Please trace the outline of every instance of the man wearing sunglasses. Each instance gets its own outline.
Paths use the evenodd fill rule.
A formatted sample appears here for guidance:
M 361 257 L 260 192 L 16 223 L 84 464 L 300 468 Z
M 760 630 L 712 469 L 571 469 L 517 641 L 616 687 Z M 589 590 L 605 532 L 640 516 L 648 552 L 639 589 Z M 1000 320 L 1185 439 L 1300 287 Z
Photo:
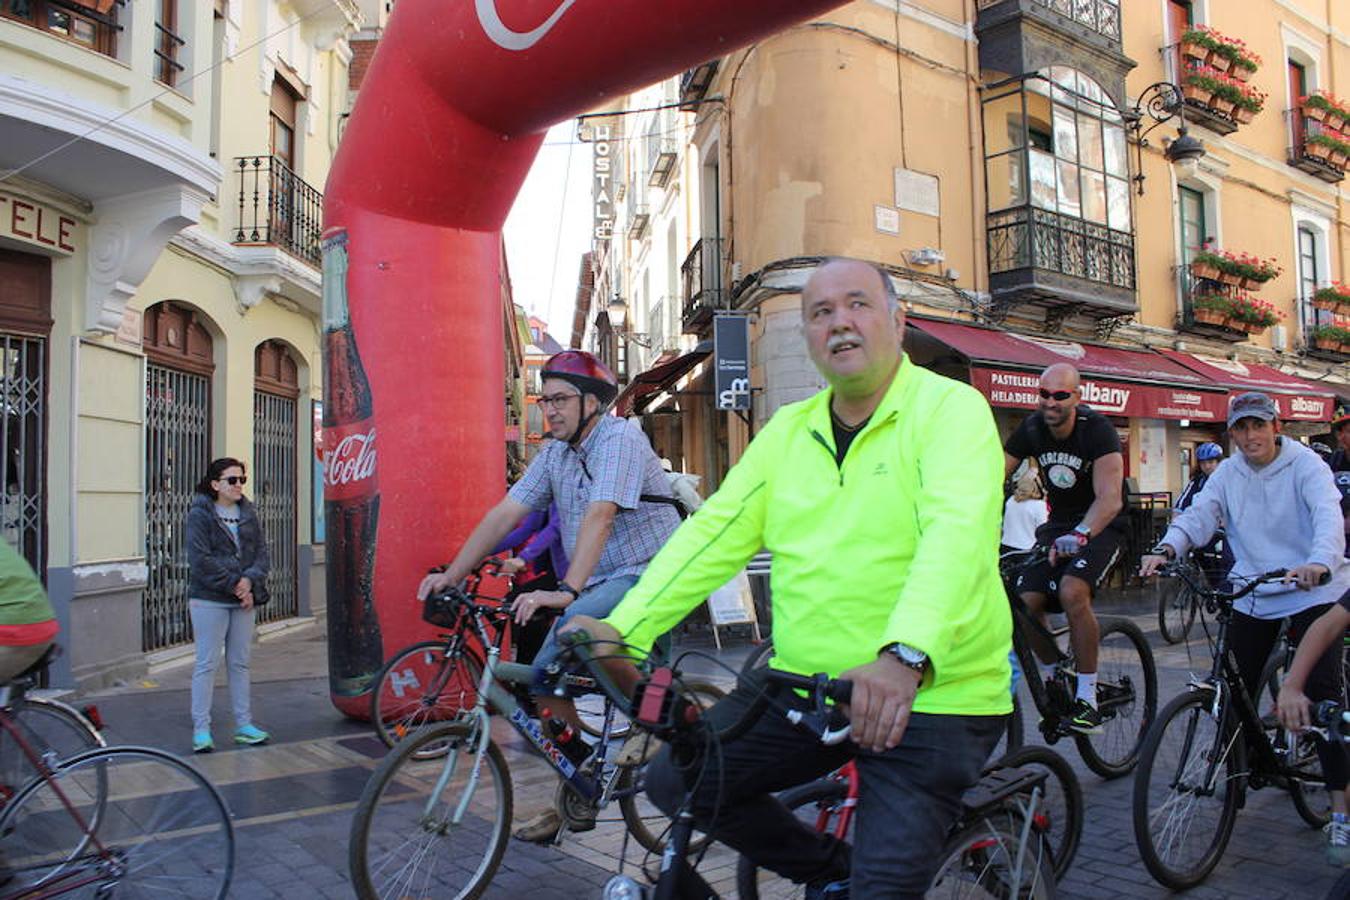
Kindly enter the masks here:
M 1022 572 L 1017 581 L 1017 590 L 1030 611 L 1042 615 L 1057 602 L 1069 619 L 1071 643 L 1078 669 L 1077 695 L 1071 726 L 1080 733 L 1099 732 L 1102 722 L 1096 698 L 1099 627 L 1092 608 L 1093 595 L 1119 559 L 1126 527 L 1123 505 L 1123 458 L 1119 438 L 1112 424 L 1093 410 L 1079 404 L 1079 372 L 1069 363 L 1056 363 L 1045 370 L 1040 377 L 1038 410 L 1026 418 L 1005 444 L 1005 469 L 1010 475 L 1028 456 L 1037 460 L 1049 503 L 1049 520 L 1037 530 L 1037 543 L 1051 547 L 1049 560 Z

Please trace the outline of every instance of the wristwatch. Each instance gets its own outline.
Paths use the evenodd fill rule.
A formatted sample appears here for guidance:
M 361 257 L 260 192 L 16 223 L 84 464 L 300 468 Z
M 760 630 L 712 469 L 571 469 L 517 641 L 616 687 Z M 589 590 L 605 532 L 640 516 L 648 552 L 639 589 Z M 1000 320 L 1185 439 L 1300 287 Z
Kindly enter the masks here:
M 569 584 L 565 582 L 560 582 L 557 589 L 560 592 L 566 593 L 570 595 L 573 601 L 577 600 L 580 592 Z
M 1090 529 L 1086 525 L 1080 524 L 1073 529 L 1073 533 L 1079 535 L 1084 543 L 1090 540 L 1092 536 Z
M 927 671 L 929 664 L 929 657 L 925 652 L 904 643 L 894 642 L 881 648 L 881 652 L 891 655 L 904 665 L 922 675 Z
M 1160 543 L 1154 547 L 1149 551 L 1151 555 L 1163 556 L 1171 561 L 1176 558 L 1176 554 L 1174 548 L 1167 544 Z

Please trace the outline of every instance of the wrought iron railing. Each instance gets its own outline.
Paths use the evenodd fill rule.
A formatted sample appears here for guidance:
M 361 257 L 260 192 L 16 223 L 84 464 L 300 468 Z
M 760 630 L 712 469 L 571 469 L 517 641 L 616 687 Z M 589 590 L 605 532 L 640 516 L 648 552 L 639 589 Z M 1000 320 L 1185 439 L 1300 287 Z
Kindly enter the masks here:
M 184 70 L 184 66 L 178 62 L 178 51 L 187 43 L 184 39 L 159 22 L 155 22 L 156 44 L 154 49 L 156 80 L 171 87 L 176 85 L 179 73 Z
M 1324 122 L 1304 115 L 1301 109 L 1289 109 L 1285 114 L 1290 142 L 1287 159 L 1290 165 L 1307 172 L 1325 181 L 1332 183 L 1344 180 L 1348 161 L 1343 157 L 1338 157 L 1334 150 L 1311 139 L 1320 135 L 1335 133 L 1335 129 L 1329 129 Z
M 1132 233 L 1118 231 L 1090 221 L 1030 206 L 1024 206 L 989 214 L 986 222 L 990 274 L 1030 268 L 1042 269 L 1130 290 L 1135 289 L 1134 241 Z
M 686 327 L 706 317 L 710 317 L 712 311 L 723 306 L 723 297 L 721 263 L 721 239 L 713 237 L 700 239 L 694 246 L 681 267 L 684 292 L 684 305 L 683 320 Z
M 46 482 L 48 367 L 46 339 L 5 333 L 0 335 L 0 393 L 4 406 L 0 421 L 0 446 L 4 447 L 7 459 L 6 465 L 0 468 L 0 534 L 41 576 L 46 577 L 47 545 L 45 511 L 47 507 Z
M 299 177 L 278 158 L 270 156 L 236 157 L 236 170 L 238 181 L 238 228 L 233 241 L 238 244 L 265 244 L 277 246 L 317 266 L 321 265 L 319 245 L 322 226 L 322 193 Z
M 1059 14 L 1088 29 L 1117 42 L 1121 41 L 1121 17 L 1119 0 L 1029 0 L 1032 4 Z M 979 0 L 978 8 L 981 10 L 993 8 L 1006 3 L 1018 2 L 1018 0 Z

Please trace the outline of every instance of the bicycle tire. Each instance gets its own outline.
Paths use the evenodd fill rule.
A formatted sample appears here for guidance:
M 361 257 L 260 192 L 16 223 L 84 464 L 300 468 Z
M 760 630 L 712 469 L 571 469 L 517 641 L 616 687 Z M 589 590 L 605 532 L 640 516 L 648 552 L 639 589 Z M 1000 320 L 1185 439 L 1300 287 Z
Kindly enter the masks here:
M 1198 601 L 1189 585 L 1179 578 L 1159 579 L 1158 594 L 1158 621 L 1160 634 L 1168 644 L 1176 644 L 1186 639 L 1197 615 Z
M 366 784 L 354 812 L 349 838 L 348 868 L 356 896 L 362 900 L 409 896 L 407 881 L 415 876 L 421 893 L 466 899 L 479 897 L 492 880 L 507 848 L 513 809 L 513 795 L 509 769 L 501 751 L 491 740 L 478 760 L 476 726 L 469 722 L 452 722 L 425 727 L 402 742 L 376 766 Z M 479 782 L 458 823 L 448 821 L 463 801 L 464 779 L 473 771 L 477 762 L 479 778 L 489 777 L 491 784 Z M 453 774 L 442 790 L 442 799 L 434 800 L 428 795 L 448 768 Z M 420 747 L 433 744 L 444 746 L 447 752 L 433 759 L 419 755 Z M 413 853 L 415 865 L 412 872 L 394 856 L 401 851 Z M 454 888 L 467 868 L 466 859 L 479 861 L 462 885 Z
M 627 829 L 634 839 L 646 850 L 653 853 L 663 852 L 671 821 L 645 797 L 645 776 L 646 762 L 642 765 L 622 767 L 615 783 L 615 791 L 619 797 L 619 807 Z M 724 697 L 726 693 L 714 684 L 703 682 L 683 682 L 683 693 L 693 695 L 705 709 Z M 711 840 L 707 834 L 697 832 L 690 838 L 689 849 L 691 853 L 701 851 Z
M 746 675 L 758 669 L 766 667 L 773 652 L 773 646 L 772 637 L 763 639 L 752 651 L 743 663 L 740 670 L 740 675 Z
M 1022 820 L 1019 813 L 1007 809 L 968 824 L 947 842 L 942 853 L 942 862 L 931 886 L 925 894 L 925 900 L 975 900 L 981 898 L 1004 900 L 1015 897 L 1021 900 L 1054 900 L 1057 894 L 1055 876 L 1051 856 L 1043 838 L 1036 835 L 1036 846 L 1028 850 L 1031 856 L 1021 853 Z M 1015 876 L 1019 855 L 1022 861 L 1020 876 Z
M 452 720 L 461 713 L 472 708 L 476 704 L 478 679 L 483 665 L 482 659 L 462 643 L 452 656 L 447 656 L 447 641 L 423 641 L 406 647 L 390 658 L 377 676 L 371 695 L 371 720 L 377 735 L 386 746 L 392 748 L 409 735 L 427 724 Z M 441 751 L 432 745 L 424 749 L 424 758 L 432 758 Z
M 1148 871 L 1161 885 L 1181 891 L 1201 883 L 1219 862 L 1231 837 L 1244 787 L 1245 749 L 1240 730 L 1228 721 L 1228 709 L 1221 709 L 1217 717 L 1210 714 L 1213 691 L 1193 689 L 1171 700 L 1153 725 L 1143 747 L 1132 793 L 1132 820 L 1137 847 Z M 1189 854 L 1177 846 L 1176 840 L 1193 834 L 1210 835 L 1208 844 Z M 1191 820 L 1205 800 L 1216 801 L 1204 804 L 1211 811 L 1203 824 Z M 1207 787 L 1202 784 L 1212 758 L 1218 760 L 1212 785 Z
M 106 746 L 106 741 L 88 718 L 77 710 L 59 701 L 26 696 L 10 706 L 6 714 L 35 752 L 54 763 L 90 749 Z M 37 775 L 22 749 L 8 730 L 0 729 L 0 806 Z
M 1015 749 L 999 759 L 993 768 L 1030 768 L 1047 772 L 1044 797 L 1046 821 L 1038 814 L 1036 826 L 1046 838 L 1050 850 L 1055 878 L 1061 880 L 1066 875 L 1076 854 L 1081 837 L 1085 811 L 1081 785 L 1071 766 L 1065 758 L 1047 747 L 1035 745 Z
M 7 863 L 17 879 L 4 887 L 7 895 L 27 895 L 31 891 L 46 896 L 69 893 L 81 886 L 91 889 L 82 896 L 101 896 L 112 888 L 120 896 L 152 895 L 221 900 L 227 895 L 234 868 L 234 836 L 230 814 L 218 791 L 197 768 L 165 751 L 140 745 L 94 748 L 63 761 L 45 777 L 30 783 L 7 804 L 0 820 Z M 52 848 L 73 845 L 84 847 L 94 842 L 97 852 L 51 853 Z M 104 808 L 97 824 L 89 823 L 88 812 L 95 804 Z M 66 803 L 74 808 L 79 817 L 61 814 Z M 200 865 L 200 874 L 190 878 L 186 870 Z
M 593 692 L 574 697 L 574 705 L 582 732 L 592 737 L 598 738 L 602 736 L 606 717 L 613 709 L 609 735 L 610 739 L 623 739 L 634 733 L 631 722 L 603 693 Z
M 825 777 L 787 790 L 778 795 L 778 799 L 787 809 L 794 812 L 816 830 L 833 832 L 833 821 L 841 809 L 847 794 L 847 784 L 840 779 Z M 804 896 L 804 887 L 757 866 L 748 857 L 738 856 L 736 877 L 738 896 L 743 900 L 760 900 L 761 895 L 779 900 L 783 898 Z
M 1317 738 L 1309 734 L 1292 734 L 1277 724 L 1271 739 L 1273 745 L 1292 746 L 1292 753 L 1285 755 L 1286 764 L 1304 774 L 1304 778 L 1290 778 L 1286 787 L 1292 803 L 1301 818 L 1312 828 L 1323 828 L 1330 820 L 1332 811 L 1330 795 L 1325 789 L 1321 760 L 1316 750 Z M 1270 699 L 1273 708 L 1287 669 L 1288 655 L 1280 653 L 1268 660 L 1260 682 L 1263 691 Z M 1320 787 L 1312 786 L 1313 781 L 1321 783 Z
M 1088 768 L 1103 778 L 1112 779 L 1128 774 L 1136 766 L 1141 745 L 1156 714 L 1158 685 L 1154 657 L 1141 629 L 1129 619 L 1102 620 L 1098 654 L 1098 700 L 1105 720 L 1100 733 L 1074 736 L 1081 757 Z M 1112 698 L 1128 696 L 1132 699 L 1117 706 Z M 1143 694 L 1140 699 L 1141 681 Z
M 1003 735 L 990 754 L 989 760 L 998 760 L 1004 756 L 1024 746 L 1024 717 L 1023 706 L 1020 695 L 1014 694 L 1013 699 L 1013 708 L 1007 719 Z

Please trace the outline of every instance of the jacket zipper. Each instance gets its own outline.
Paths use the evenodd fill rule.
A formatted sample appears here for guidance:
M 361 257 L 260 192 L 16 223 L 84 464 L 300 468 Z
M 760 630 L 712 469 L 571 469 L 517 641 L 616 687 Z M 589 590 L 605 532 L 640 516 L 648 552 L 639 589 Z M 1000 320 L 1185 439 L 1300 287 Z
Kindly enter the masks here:
M 835 461 L 839 474 L 839 484 L 842 488 L 844 482 L 843 478 L 842 461 L 835 458 L 836 451 L 830 447 L 829 443 L 825 440 L 821 434 L 812 428 L 810 433 L 821 446 L 825 448 L 830 455 L 831 459 Z

